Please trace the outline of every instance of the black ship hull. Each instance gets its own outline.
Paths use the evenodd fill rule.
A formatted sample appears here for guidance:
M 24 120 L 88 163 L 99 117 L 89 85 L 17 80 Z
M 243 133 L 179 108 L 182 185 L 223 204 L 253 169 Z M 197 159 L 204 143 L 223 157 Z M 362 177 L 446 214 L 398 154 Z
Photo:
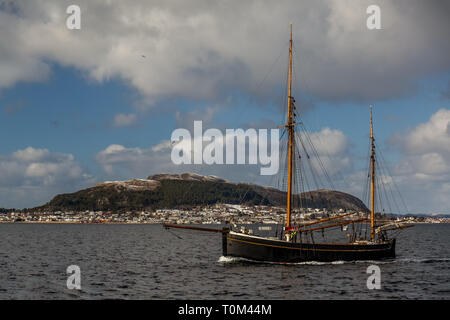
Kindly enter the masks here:
M 294 263 L 312 261 L 326 262 L 339 261 L 374 260 L 378 260 L 395 257 L 395 239 L 379 243 L 300 243 L 271 239 L 232 232 L 223 233 L 222 244 L 223 256 L 238 257 L 259 261 L 277 262 Z

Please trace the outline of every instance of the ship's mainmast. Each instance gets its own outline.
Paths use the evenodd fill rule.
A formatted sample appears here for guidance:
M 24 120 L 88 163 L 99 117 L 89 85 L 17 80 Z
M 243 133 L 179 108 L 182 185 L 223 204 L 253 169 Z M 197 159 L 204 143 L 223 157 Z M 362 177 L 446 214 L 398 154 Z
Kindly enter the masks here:
M 370 113 L 371 133 L 371 137 L 370 135 L 371 143 L 371 195 L 371 239 L 373 242 L 375 238 L 374 229 L 374 213 L 375 205 L 374 207 L 375 195 L 375 151 L 374 140 L 373 131 L 372 110 L 372 106 L 370 106 Z
M 286 125 L 289 135 L 288 160 L 288 179 L 287 202 L 287 210 L 286 229 L 286 233 L 290 233 L 291 221 L 292 193 L 293 155 L 294 133 L 294 112 L 293 99 L 291 95 L 292 75 L 292 46 L 293 42 L 292 37 L 292 21 L 290 24 L 290 35 L 289 58 L 289 75 L 288 82 L 288 110 L 287 125 Z

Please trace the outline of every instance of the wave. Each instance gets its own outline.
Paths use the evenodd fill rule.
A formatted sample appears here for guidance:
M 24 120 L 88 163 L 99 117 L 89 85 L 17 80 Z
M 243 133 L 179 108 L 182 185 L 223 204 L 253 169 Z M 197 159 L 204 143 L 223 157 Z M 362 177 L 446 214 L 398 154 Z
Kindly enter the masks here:
M 225 256 L 221 256 L 217 262 L 224 263 L 230 263 L 247 262 L 260 263 L 264 263 L 264 262 L 253 260 L 248 259 L 240 257 L 233 257 Z
M 381 264 L 404 263 L 425 263 L 446 262 L 450 261 L 450 258 L 425 258 L 421 259 L 405 258 L 399 259 L 377 260 L 366 260 L 344 261 L 337 261 L 325 262 L 317 261 L 295 262 L 297 263 L 281 262 L 260 261 L 239 257 L 235 257 L 221 256 L 217 262 L 222 263 L 243 263 L 266 264 L 289 265 L 331 265 L 354 264 L 360 263 L 367 264 Z
M 395 260 L 398 262 L 411 263 L 426 263 L 445 262 L 449 262 L 450 260 L 450 258 L 436 258 L 432 257 L 430 258 L 425 258 L 421 259 L 415 258 L 407 258 L 399 259 Z
M 235 257 L 221 256 L 218 260 L 217 262 L 222 263 L 245 263 L 266 264 L 288 265 L 335 265 L 347 263 L 345 261 L 341 261 L 323 262 L 317 261 L 297 262 L 293 263 L 287 262 L 279 262 L 263 261 L 259 261 L 245 258 L 241 257 Z

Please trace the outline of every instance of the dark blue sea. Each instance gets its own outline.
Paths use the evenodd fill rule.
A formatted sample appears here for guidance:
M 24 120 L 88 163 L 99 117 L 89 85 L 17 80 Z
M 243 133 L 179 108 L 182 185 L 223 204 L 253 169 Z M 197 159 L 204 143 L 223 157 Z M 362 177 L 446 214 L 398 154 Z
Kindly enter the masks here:
M 316 263 L 286 264 L 261 263 L 221 257 L 221 234 L 187 231 L 166 231 L 159 225 L 108 225 L 1 223 L 0 228 L 0 299 L 234 299 L 450 299 L 450 224 L 419 225 L 403 231 L 397 236 L 397 258 L 385 261 Z M 379 266 L 381 273 L 381 289 L 368 290 L 366 283 L 369 276 L 366 268 L 371 265 Z M 67 268 L 71 265 L 79 266 L 81 290 L 67 288 Z

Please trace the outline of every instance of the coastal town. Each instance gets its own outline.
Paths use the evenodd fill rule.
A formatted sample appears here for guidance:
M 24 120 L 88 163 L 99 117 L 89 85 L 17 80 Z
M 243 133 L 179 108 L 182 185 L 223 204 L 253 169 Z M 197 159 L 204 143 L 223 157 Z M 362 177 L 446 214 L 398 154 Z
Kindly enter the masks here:
M 285 210 L 280 207 L 258 206 L 247 206 L 232 204 L 216 204 L 214 205 L 185 209 L 159 209 L 151 211 L 123 211 L 119 212 L 109 211 L 84 211 L 78 212 L 70 211 L 64 212 L 60 211 L 52 212 L 26 212 L 18 211 L 0 212 L 0 223 L 79 223 L 128 224 L 159 224 L 163 223 L 182 224 L 222 224 L 226 223 L 243 224 L 284 224 Z M 292 221 L 299 224 L 348 213 L 353 211 L 341 209 L 332 212 L 326 209 L 308 208 L 301 211 L 293 211 Z M 421 216 L 413 215 L 389 215 L 377 213 L 377 218 L 394 222 L 425 223 L 450 223 L 450 216 L 425 215 Z M 367 217 L 367 213 L 360 211 L 349 215 L 348 219 L 358 219 Z

